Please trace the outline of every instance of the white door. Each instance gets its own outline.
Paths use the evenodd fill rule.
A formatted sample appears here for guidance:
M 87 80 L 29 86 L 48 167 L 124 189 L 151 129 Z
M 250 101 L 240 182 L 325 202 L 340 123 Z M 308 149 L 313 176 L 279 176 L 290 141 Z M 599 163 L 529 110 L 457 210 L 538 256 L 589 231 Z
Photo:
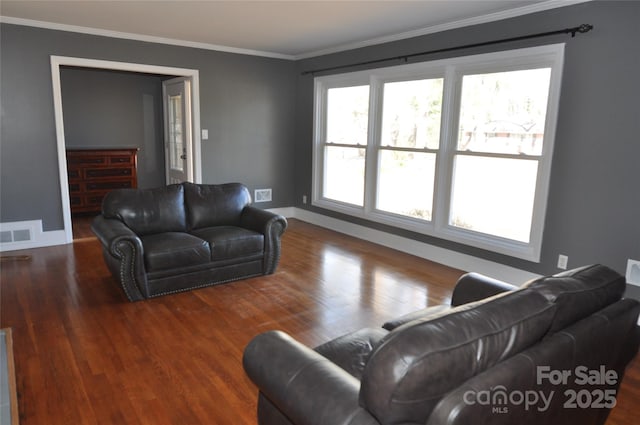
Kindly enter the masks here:
M 193 181 L 193 156 L 191 106 L 191 82 L 189 78 L 181 77 L 163 81 L 163 95 L 165 126 L 165 150 L 166 178 L 167 184 L 179 183 L 186 181 Z

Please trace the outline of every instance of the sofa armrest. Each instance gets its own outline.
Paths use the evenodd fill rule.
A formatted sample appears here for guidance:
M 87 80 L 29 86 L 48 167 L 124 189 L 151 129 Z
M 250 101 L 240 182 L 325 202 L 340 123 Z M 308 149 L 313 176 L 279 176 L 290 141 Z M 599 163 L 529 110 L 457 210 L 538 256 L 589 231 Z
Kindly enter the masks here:
M 267 400 L 295 425 L 379 425 L 375 418 L 359 405 L 359 395 L 360 381 L 326 358 L 280 331 L 271 331 L 256 336 L 245 349 L 243 359 L 243 366 L 247 374 Z
M 451 300 L 451 305 L 456 306 L 481 300 L 497 294 L 517 289 L 517 286 L 476 273 L 468 273 L 460 277 L 454 289 Z
M 127 297 L 131 301 L 144 299 L 143 294 L 148 294 L 147 287 L 146 271 L 144 266 L 143 247 L 141 240 L 134 232 L 118 219 L 107 219 L 102 216 L 97 216 L 92 223 L 91 228 L 101 242 L 106 263 L 112 274 L 120 283 Z
M 264 274 L 272 274 L 275 270 L 280 259 L 281 243 L 280 239 L 286 229 L 288 224 L 286 218 L 282 216 L 269 211 L 250 206 L 246 206 L 241 213 L 240 226 L 263 234 L 265 239 L 264 244 L 264 259 L 263 270 Z

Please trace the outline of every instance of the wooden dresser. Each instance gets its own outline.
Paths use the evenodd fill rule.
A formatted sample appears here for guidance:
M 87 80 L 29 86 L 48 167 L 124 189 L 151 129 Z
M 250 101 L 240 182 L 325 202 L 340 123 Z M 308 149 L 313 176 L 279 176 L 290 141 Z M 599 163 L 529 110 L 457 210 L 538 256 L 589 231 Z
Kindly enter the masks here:
M 89 149 L 85 150 L 75 149 L 66 150 L 70 201 L 72 213 L 95 212 L 101 211 L 102 199 L 110 190 L 121 188 L 137 188 L 137 148 L 131 149 Z

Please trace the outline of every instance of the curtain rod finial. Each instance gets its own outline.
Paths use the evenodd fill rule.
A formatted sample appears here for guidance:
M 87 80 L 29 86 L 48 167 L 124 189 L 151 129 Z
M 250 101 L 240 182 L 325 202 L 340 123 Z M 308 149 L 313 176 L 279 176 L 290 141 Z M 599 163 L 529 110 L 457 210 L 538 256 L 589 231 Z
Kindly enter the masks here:
M 582 24 L 581 26 L 580 24 L 578 31 L 581 33 L 585 33 L 591 31 L 594 27 L 593 25 L 589 24 Z
M 576 33 L 586 33 L 590 31 L 594 28 L 594 26 L 590 24 L 582 24 L 578 27 L 574 28 L 571 32 L 571 36 L 575 38 Z

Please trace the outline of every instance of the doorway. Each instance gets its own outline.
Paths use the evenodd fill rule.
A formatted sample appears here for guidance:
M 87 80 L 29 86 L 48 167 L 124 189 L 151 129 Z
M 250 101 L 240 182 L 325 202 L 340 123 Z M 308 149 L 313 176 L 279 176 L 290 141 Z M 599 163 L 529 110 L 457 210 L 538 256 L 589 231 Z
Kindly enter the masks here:
M 191 117 L 191 124 L 188 129 L 191 136 L 185 153 L 185 159 L 192 166 L 188 179 L 197 183 L 201 182 L 201 154 L 199 92 L 199 70 L 131 63 L 96 60 L 82 58 L 51 56 L 52 85 L 53 91 L 58 160 L 60 176 L 61 199 L 65 238 L 65 243 L 71 243 L 73 238 L 67 169 L 66 149 L 62 103 L 60 69 L 64 66 L 80 67 L 133 72 L 182 77 L 189 83 L 190 87 L 189 105 Z

